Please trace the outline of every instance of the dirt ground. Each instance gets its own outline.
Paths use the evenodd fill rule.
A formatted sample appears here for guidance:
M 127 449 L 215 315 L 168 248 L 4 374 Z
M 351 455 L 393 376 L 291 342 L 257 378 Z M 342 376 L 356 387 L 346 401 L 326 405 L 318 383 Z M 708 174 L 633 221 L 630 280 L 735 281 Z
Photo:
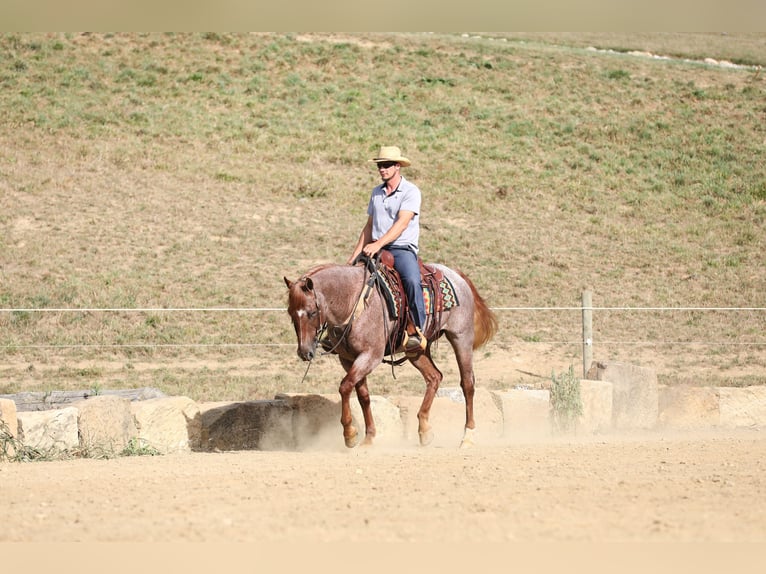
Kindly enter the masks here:
M 329 447 L 307 452 L 252 451 L 29 463 L 0 463 L 1 517 L 0 541 L 45 542 L 97 541 L 142 542 L 269 542 L 305 540 L 314 542 L 401 541 L 423 542 L 536 541 L 766 541 L 766 434 L 761 430 L 668 435 L 650 432 L 635 435 L 556 438 L 545 442 L 478 443 L 472 450 L 411 445 L 352 449 Z

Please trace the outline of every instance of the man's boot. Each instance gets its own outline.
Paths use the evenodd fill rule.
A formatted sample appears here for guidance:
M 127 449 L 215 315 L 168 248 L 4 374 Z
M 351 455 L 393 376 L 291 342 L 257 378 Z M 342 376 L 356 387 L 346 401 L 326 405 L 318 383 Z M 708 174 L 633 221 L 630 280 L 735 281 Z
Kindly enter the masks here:
M 416 326 L 409 324 L 403 344 L 404 350 L 406 355 L 415 355 L 426 350 L 427 343 L 427 339 L 420 329 Z

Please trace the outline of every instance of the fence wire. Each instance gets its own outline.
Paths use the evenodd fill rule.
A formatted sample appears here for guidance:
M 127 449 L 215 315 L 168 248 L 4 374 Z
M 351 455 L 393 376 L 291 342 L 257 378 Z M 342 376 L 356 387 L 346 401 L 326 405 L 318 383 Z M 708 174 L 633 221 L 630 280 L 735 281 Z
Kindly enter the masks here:
M 672 307 L 650 306 L 639 307 L 623 306 L 500 306 L 490 307 L 494 312 L 504 315 L 517 313 L 600 312 L 594 315 L 594 321 L 602 323 L 595 331 L 599 333 L 609 333 L 609 327 L 605 324 L 609 313 L 670 313 L 675 312 L 698 313 L 748 313 L 757 315 L 766 312 L 766 307 L 712 307 L 692 306 Z M 264 347 L 280 348 L 294 346 L 294 341 L 276 342 L 132 342 L 118 343 L 113 342 L 95 343 L 46 343 L 14 342 L 6 338 L 6 343 L 0 343 L 1 350 L 107 349 L 240 349 Z M 55 307 L 30 308 L 0 308 L 0 318 L 36 314 L 144 314 L 199 313 L 286 313 L 286 307 L 162 307 L 129 308 L 121 307 L 98 307 L 76 308 Z M 717 331 L 723 338 L 714 339 L 670 340 L 655 335 L 643 340 L 630 339 L 596 338 L 592 343 L 605 346 L 703 346 L 752 348 L 766 346 L 766 339 L 742 340 L 731 340 L 746 335 L 748 339 L 753 339 L 753 333 L 760 334 L 766 332 L 760 322 L 766 318 L 766 314 L 756 320 L 760 325 L 748 327 L 749 333 L 736 331 L 744 323 L 735 323 Z M 515 339 L 496 338 L 493 342 L 497 346 L 511 345 L 519 343 L 549 345 L 582 345 L 582 339 L 556 337 L 550 328 L 542 327 L 539 334 L 530 335 L 518 334 Z M 557 330 L 579 334 L 581 325 L 576 317 L 568 326 Z M 507 318 L 502 318 L 500 333 L 514 331 L 514 327 L 507 324 Z M 535 332 L 534 321 L 528 321 L 524 325 Z M 626 331 L 623 326 L 616 331 Z

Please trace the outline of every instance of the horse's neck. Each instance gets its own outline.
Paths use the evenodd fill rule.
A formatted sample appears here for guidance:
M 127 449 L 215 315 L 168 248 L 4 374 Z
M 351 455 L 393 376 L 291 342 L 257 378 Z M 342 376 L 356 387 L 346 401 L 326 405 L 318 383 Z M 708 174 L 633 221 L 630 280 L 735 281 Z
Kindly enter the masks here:
M 364 285 L 365 275 L 363 267 L 339 265 L 323 269 L 312 276 L 323 305 L 326 321 L 332 325 L 340 325 L 347 322 L 352 313 Z

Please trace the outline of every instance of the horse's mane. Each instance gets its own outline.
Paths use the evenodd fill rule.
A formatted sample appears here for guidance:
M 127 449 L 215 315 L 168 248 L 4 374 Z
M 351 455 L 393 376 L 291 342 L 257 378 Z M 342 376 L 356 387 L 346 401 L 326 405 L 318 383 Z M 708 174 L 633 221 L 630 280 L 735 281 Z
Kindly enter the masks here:
M 325 263 L 314 266 L 310 269 L 291 285 L 288 297 L 288 309 L 292 309 L 301 305 L 305 296 L 303 292 L 303 288 L 308 278 L 321 271 L 332 266 L 332 263 Z
M 308 270 L 302 277 L 302 279 L 312 276 L 317 273 L 325 269 L 335 266 L 337 264 L 329 263 L 323 263 L 315 266 Z

